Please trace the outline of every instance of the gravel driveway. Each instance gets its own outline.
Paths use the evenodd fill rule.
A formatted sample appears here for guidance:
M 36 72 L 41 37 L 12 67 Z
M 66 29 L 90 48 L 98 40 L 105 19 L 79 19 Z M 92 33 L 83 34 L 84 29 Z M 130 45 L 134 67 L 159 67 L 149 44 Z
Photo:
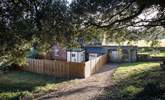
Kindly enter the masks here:
M 44 95 L 40 97 L 36 98 L 36 100 L 92 100 L 101 93 L 103 89 L 111 84 L 111 78 L 113 71 L 118 65 L 116 64 L 107 64 L 97 73 L 90 77 L 85 79 L 78 79 L 73 82 L 67 86 L 62 87 L 58 90 Z

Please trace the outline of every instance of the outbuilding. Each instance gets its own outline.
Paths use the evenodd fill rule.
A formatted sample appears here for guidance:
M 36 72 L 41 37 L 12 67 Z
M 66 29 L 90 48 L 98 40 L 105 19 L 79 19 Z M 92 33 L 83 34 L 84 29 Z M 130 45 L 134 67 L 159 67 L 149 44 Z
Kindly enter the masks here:
M 67 50 L 67 61 L 70 62 L 84 62 L 85 60 L 85 50 L 81 49 L 69 49 L 71 50 Z
M 85 49 L 88 54 L 89 54 L 89 59 L 91 58 L 90 56 L 91 52 L 93 54 L 101 55 L 102 54 L 107 54 L 109 57 L 109 61 L 112 62 L 135 62 L 137 59 L 137 47 L 135 46 L 100 46 L 102 45 L 98 46 L 93 46 L 89 45 L 91 46 L 86 46 Z
M 119 46 L 121 47 L 115 46 L 110 46 L 112 47 L 108 47 L 108 51 L 109 61 L 114 62 L 133 62 L 137 61 L 137 47 L 135 46 Z

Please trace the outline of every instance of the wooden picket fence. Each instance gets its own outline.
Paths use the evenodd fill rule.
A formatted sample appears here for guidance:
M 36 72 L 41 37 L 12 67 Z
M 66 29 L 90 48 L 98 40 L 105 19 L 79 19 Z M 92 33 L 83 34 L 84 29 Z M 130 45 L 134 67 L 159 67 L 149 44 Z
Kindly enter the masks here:
M 106 55 L 102 55 L 104 56 L 100 56 L 95 59 L 87 61 L 86 63 L 85 61 L 85 77 L 89 77 L 93 74 L 99 71 L 108 61 L 108 56 Z
M 23 68 L 23 70 L 32 72 L 37 73 L 50 75 L 54 75 L 55 77 L 62 78 L 82 78 L 86 77 L 85 78 L 90 76 L 98 71 L 103 65 L 107 63 L 107 55 L 102 55 L 104 56 L 101 56 L 93 60 L 92 60 L 85 62 L 79 63 L 71 62 L 57 61 L 53 60 L 39 59 L 29 59 L 27 60 L 28 64 L 27 66 Z

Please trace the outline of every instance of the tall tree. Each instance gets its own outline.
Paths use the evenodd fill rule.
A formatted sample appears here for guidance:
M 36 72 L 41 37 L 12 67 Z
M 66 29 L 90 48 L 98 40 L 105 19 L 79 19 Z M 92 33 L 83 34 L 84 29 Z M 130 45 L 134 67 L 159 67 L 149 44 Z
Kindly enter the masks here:
M 70 33 L 71 23 L 70 23 L 71 18 L 69 12 L 68 14 L 68 10 L 67 1 L 65 0 L 0 0 L 0 62 L 4 62 L 13 63 L 23 64 L 25 60 L 25 53 L 28 49 L 32 47 L 33 44 L 37 44 L 38 48 L 46 49 L 51 46 L 51 44 L 55 42 L 53 41 L 58 41 L 62 42 L 68 33 Z
M 111 38 L 115 38 L 116 40 L 116 37 L 126 39 L 135 39 L 137 35 L 147 36 L 149 32 L 144 32 L 147 34 L 139 34 L 139 32 L 134 32 L 140 30 L 141 33 L 141 31 L 152 30 L 149 28 L 156 27 L 163 27 L 165 26 L 164 21 L 165 23 L 165 1 L 163 0 L 73 0 L 71 7 L 74 14 L 79 19 L 78 23 L 85 28 L 88 27 L 94 27 L 103 29 L 108 32 L 110 36 L 111 34 Z M 149 12 L 152 13 L 148 18 L 145 18 L 146 16 Z M 154 14 L 155 12 L 155 17 L 150 17 Z

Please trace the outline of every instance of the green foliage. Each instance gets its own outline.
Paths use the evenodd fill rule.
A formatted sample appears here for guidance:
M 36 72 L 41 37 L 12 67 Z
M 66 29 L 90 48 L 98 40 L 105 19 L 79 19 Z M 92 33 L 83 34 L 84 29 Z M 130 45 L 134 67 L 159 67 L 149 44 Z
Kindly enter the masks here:
M 30 96 L 29 97 L 33 95 L 27 91 L 23 91 L 25 92 L 14 92 L 16 93 L 12 92 L 6 92 L 0 93 L 0 99 L 3 100 L 18 100 L 22 97 L 26 96 Z
M 18 100 L 19 98 L 20 97 L 16 97 L 20 94 L 18 93 L 13 93 L 7 92 L 5 93 L 0 93 L 0 99 L 3 100 Z
M 118 43 L 125 42 L 126 40 L 130 42 L 135 41 L 141 40 L 151 41 L 151 46 L 156 46 L 159 44 L 157 40 L 160 37 L 165 35 L 164 30 L 164 19 L 165 15 L 163 10 L 165 9 L 164 1 L 162 0 L 133 0 L 135 1 L 129 0 L 100 0 L 88 0 L 88 2 L 85 1 L 87 0 L 74 0 L 72 4 L 71 3 L 71 8 L 72 12 L 77 19 L 77 23 L 80 23 L 78 27 L 82 28 L 82 26 L 86 28 L 94 28 L 98 30 L 104 30 L 108 37 L 109 42 L 110 41 L 114 41 Z M 159 16 L 154 17 L 150 17 L 150 14 L 154 13 L 157 12 Z M 143 18 L 139 17 L 139 15 L 146 16 Z
M 130 97 L 129 98 L 136 95 L 137 94 L 143 90 L 140 88 L 138 88 L 132 85 L 131 85 L 127 87 L 122 91 L 122 96 L 126 97 Z
M 83 40 L 83 44 L 91 44 L 89 43 L 95 41 L 102 42 L 103 38 L 103 36 L 105 33 L 105 31 L 101 29 L 97 29 L 96 27 L 87 27 L 89 28 L 79 29 L 78 33 L 78 37 L 82 39 Z
M 161 51 L 157 49 L 153 48 L 143 48 L 139 50 L 138 53 L 140 55 L 147 55 L 151 57 L 164 57 L 165 55 L 165 51 Z
M 68 12 L 68 8 L 66 4 L 66 0 L 16 0 L 12 1 L 10 0 L 0 1 L 1 6 L 0 9 L 0 40 L 1 46 L 0 51 L 0 62 L 4 62 L 9 65 L 13 63 L 21 65 L 25 64 L 26 63 L 25 59 L 26 53 L 35 43 L 37 45 L 37 49 L 45 52 L 56 42 L 63 40 L 65 40 L 67 34 L 64 33 L 71 32 L 72 26 L 71 21 L 72 19 Z
M 142 39 L 148 38 L 147 40 L 153 40 L 152 45 L 158 44 L 155 40 L 159 36 L 158 33 L 164 33 L 163 27 L 150 28 L 156 26 L 164 26 L 164 10 L 164 0 L 141 1 L 143 0 L 122 0 L 88 0 L 88 2 L 85 0 L 75 0 L 69 5 L 67 4 L 67 0 L 4 0 L 0 2 L 0 47 L 0 63 L 2 62 L 8 65 L 15 63 L 15 64 L 22 65 L 26 63 L 25 55 L 28 50 L 35 45 L 37 50 L 41 52 L 47 52 L 52 45 L 58 42 L 69 48 L 74 47 L 80 47 L 83 43 L 87 43 L 93 39 L 100 41 L 102 40 L 102 33 L 106 33 L 110 41 L 115 41 L 118 43 L 128 40 L 130 41 Z M 157 18 L 153 19 L 155 21 L 148 22 L 149 26 L 151 23 L 151 26 L 146 28 L 139 29 L 138 32 L 134 30 L 128 30 L 128 27 L 136 25 L 139 25 L 139 22 L 136 24 L 134 19 L 139 15 L 144 12 L 145 9 L 151 8 L 157 6 L 158 15 Z M 145 29 L 150 29 L 150 31 L 142 32 Z M 83 40 L 80 43 L 81 38 Z M 149 37 L 154 37 L 150 39 Z

